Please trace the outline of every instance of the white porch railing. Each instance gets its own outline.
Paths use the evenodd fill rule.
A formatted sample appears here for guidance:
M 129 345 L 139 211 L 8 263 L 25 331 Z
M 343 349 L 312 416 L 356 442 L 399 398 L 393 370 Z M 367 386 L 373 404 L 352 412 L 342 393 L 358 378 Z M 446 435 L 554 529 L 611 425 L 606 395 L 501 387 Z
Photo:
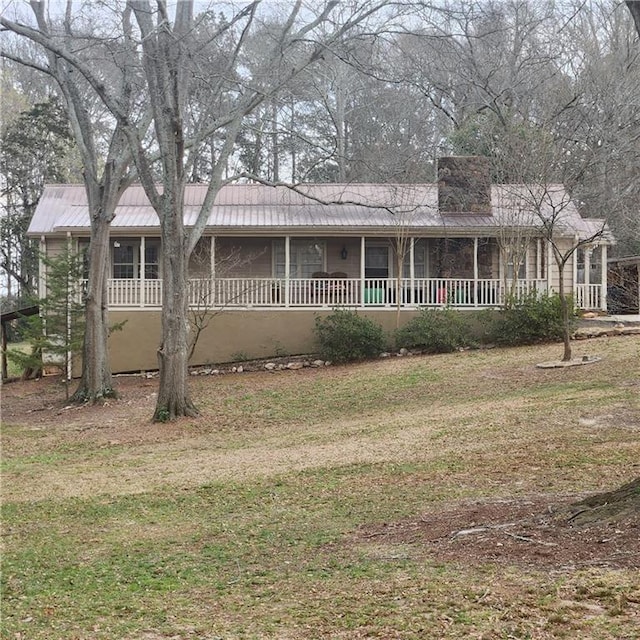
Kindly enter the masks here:
M 360 279 L 311 278 L 297 279 L 256 278 L 223 278 L 219 279 L 193 279 L 189 281 L 189 307 L 202 309 L 271 307 L 282 308 L 391 307 L 414 308 L 422 306 L 446 306 L 476 308 L 502 306 L 510 293 L 520 296 L 532 291 L 547 292 L 547 280 L 520 280 L 514 283 L 496 279 L 424 278 L 410 279 L 406 278 Z M 109 304 L 111 308 L 162 307 L 162 280 L 112 279 L 109 283 Z M 594 289 L 589 295 L 597 299 L 599 292 Z
M 603 309 L 602 285 L 598 284 L 577 284 L 575 291 L 575 305 L 578 309 L 595 310 Z

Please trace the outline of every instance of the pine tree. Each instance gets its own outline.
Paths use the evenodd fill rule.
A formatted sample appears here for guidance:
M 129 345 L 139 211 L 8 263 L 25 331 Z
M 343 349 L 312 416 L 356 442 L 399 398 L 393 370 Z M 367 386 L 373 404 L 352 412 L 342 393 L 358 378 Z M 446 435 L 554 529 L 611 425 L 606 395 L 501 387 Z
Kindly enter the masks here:
M 65 398 L 69 400 L 69 383 L 71 376 L 72 356 L 80 352 L 82 346 L 84 331 L 84 308 L 82 300 L 82 286 L 83 264 L 82 258 L 68 248 L 56 257 L 42 257 L 46 270 L 46 296 L 37 301 L 40 311 L 39 315 L 30 318 L 24 337 L 31 345 L 31 354 L 26 354 L 15 351 L 9 352 L 9 356 L 20 364 L 24 369 L 40 370 L 44 364 L 55 364 L 62 369 L 65 382 Z

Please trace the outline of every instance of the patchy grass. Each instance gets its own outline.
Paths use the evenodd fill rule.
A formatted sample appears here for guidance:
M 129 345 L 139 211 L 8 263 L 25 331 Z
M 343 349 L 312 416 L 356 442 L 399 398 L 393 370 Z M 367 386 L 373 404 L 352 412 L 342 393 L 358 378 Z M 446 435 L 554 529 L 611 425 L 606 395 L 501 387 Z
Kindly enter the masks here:
M 385 360 L 370 364 L 315 370 L 199 378 L 193 381 L 194 396 L 204 415 L 169 426 L 149 424 L 154 390 L 146 380 L 127 381 L 121 401 L 105 407 L 61 408 L 51 381 L 7 388 L 4 400 L 3 454 L 3 638 L 57 639 L 264 638 L 439 638 L 625 639 L 635 637 L 640 611 L 640 579 L 633 561 L 618 562 L 607 544 L 634 523 L 611 526 L 586 562 L 578 533 L 567 546 L 505 537 L 476 546 L 476 536 L 450 537 L 461 529 L 478 527 L 476 505 L 492 504 L 499 522 L 511 523 L 513 504 L 524 510 L 613 487 L 638 474 L 640 418 L 640 338 L 624 337 L 580 344 L 604 358 L 600 363 L 560 370 L 538 370 L 534 364 L 557 356 L 558 345 Z M 420 530 L 425 521 L 447 533 L 442 539 L 428 540 Z M 499 557 L 486 552 L 505 544 L 510 552 Z

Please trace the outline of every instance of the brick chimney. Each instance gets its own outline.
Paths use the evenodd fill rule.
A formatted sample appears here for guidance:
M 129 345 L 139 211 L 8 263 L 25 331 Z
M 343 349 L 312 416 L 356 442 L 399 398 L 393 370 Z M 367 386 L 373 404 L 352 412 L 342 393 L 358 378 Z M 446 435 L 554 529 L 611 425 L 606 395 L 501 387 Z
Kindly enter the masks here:
M 490 162 L 489 158 L 482 156 L 451 156 L 438 158 L 438 202 L 440 214 L 464 214 L 491 215 L 491 191 Z

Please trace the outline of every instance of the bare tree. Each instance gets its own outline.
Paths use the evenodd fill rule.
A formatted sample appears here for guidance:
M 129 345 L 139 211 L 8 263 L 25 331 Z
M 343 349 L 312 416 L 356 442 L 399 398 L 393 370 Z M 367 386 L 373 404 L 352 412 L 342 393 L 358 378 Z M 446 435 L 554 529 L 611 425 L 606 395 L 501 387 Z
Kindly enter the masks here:
M 186 286 L 189 258 L 203 232 L 216 195 L 226 179 L 228 165 L 245 118 L 269 97 L 275 95 L 311 64 L 320 59 L 326 50 L 360 24 L 385 7 L 385 2 L 363 2 L 355 5 L 350 14 L 331 1 L 315 13 L 299 1 L 294 4 L 269 42 L 268 51 L 258 73 L 250 76 L 243 62 L 244 49 L 253 28 L 260 24 L 260 2 L 249 3 L 230 18 L 207 24 L 194 16 L 194 1 L 186 0 L 177 4 L 173 16 L 164 0 L 129 0 L 120 14 L 125 42 L 134 45 L 130 55 L 118 65 L 126 91 L 120 95 L 78 55 L 43 32 L 22 28 L 22 32 L 41 44 L 84 77 L 114 116 L 133 156 L 139 178 L 152 205 L 159 215 L 162 243 L 163 303 L 162 342 L 158 350 L 160 385 L 154 418 L 161 421 L 198 413 L 187 390 L 188 327 Z M 187 231 L 184 225 L 184 192 L 192 164 L 194 150 L 214 136 L 217 141 L 207 192 Z M 153 123 L 153 136 L 148 138 L 125 98 L 132 94 L 132 87 L 141 85 L 144 89 Z M 226 49 L 219 66 L 213 69 L 204 65 L 201 53 L 217 45 L 222 37 Z M 190 102 L 194 89 L 204 87 L 209 100 Z M 318 28 L 327 24 L 327 32 L 319 35 Z M 202 27 L 205 38 L 195 36 Z M 335 12 L 336 21 L 328 23 Z
M 640 36 L 640 2 L 637 0 L 627 0 L 626 4 L 633 18 L 638 35 Z
M 251 282 L 230 292 L 225 290 L 219 291 L 216 285 L 218 278 L 227 277 L 236 270 L 254 261 L 267 250 L 246 253 L 237 247 L 230 247 L 226 252 L 215 251 L 214 270 L 208 277 L 190 281 L 190 288 L 191 302 L 189 310 L 190 337 L 188 359 L 191 362 L 201 335 L 209 326 L 216 316 L 224 312 L 228 306 L 242 301 L 245 296 L 255 290 L 256 286 L 255 282 Z M 198 271 L 206 271 L 211 266 L 211 247 L 207 248 L 203 242 L 198 242 L 192 254 L 192 262 Z
M 604 219 L 586 221 L 580 216 L 568 185 L 574 183 L 573 164 L 563 162 L 563 155 L 551 139 L 543 135 L 524 143 L 522 138 L 510 141 L 510 152 L 496 161 L 514 177 L 523 177 L 502 185 L 507 208 L 515 208 L 519 213 L 520 223 L 527 231 L 527 241 L 537 236 L 543 239 L 550 252 L 558 272 L 558 294 L 560 298 L 563 324 L 563 338 L 564 348 L 562 361 L 572 360 L 571 331 L 571 317 L 573 313 L 571 298 L 566 291 L 566 268 L 579 250 L 598 243 L 608 233 Z M 570 149 L 570 141 L 566 140 L 564 149 Z M 506 233 L 510 233 L 511 225 L 507 222 Z
M 18 62 L 41 72 L 55 81 L 64 100 L 74 136 L 83 165 L 83 175 L 87 196 L 91 229 L 91 239 L 88 252 L 89 272 L 85 295 L 86 327 L 84 337 L 81 381 L 72 398 L 77 401 L 94 401 L 115 394 L 109 363 L 108 344 L 109 329 L 107 291 L 110 225 L 120 196 L 130 181 L 128 170 L 131 158 L 120 122 L 115 124 L 103 140 L 105 121 L 96 117 L 96 100 L 85 76 L 76 72 L 70 62 L 81 53 L 97 82 L 110 81 L 119 84 L 113 76 L 113 71 L 119 69 L 117 64 L 105 67 L 106 52 L 97 38 L 86 31 L 91 25 L 81 24 L 76 32 L 72 1 L 68 0 L 62 21 L 52 21 L 47 11 L 46 3 L 32 0 L 30 4 L 36 23 L 36 27 L 10 20 L 5 14 L 0 19 L 2 26 L 41 46 L 45 56 L 13 58 Z M 120 51 L 120 62 L 126 58 L 127 53 Z M 14 57 L 3 50 L 4 57 Z M 93 58 L 89 58 L 91 50 L 96 52 Z

